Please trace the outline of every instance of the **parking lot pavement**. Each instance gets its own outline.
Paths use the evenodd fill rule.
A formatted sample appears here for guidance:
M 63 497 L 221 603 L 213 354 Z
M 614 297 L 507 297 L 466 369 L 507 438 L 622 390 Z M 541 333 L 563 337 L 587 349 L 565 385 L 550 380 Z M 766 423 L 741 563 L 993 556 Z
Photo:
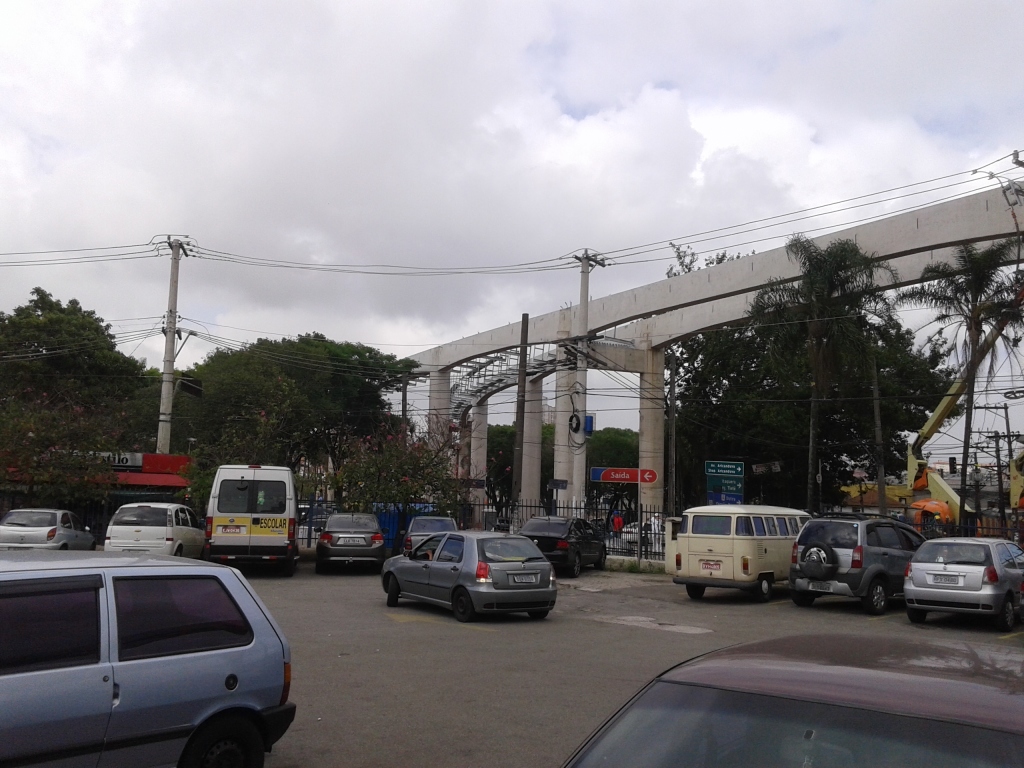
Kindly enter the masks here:
M 855 600 L 826 597 L 810 608 L 794 607 L 784 590 L 769 604 L 757 604 L 739 592 L 710 589 L 703 601 L 693 601 L 665 575 L 586 571 L 578 580 L 560 580 L 558 604 L 547 620 L 537 622 L 520 615 L 488 618 L 469 624 L 458 624 L 448 611 L 404 601 L 396 608 L 386 608 L 378 574 L 360 570 L 316 577 L 306 561 L 292 580 L 251 570 L 246 574 L 288 636 L 294 653 L 291 698 L 299 706 L 295 722 L 267 760 L 268 768 L 412 766 L 457 767 L 558 766 L 585 737 L 653 676 L 686 658 L 739 642 L 804 633 L 858 633 L 882 644 L 891 636 L 962 639 L 972 643 L 1023 644 L 1024 632 L 1000 634 L 986 622 L 967 617 L 931 617 L 925 625 L 910 625 L 900 602 L 882 617 L 867 617 Z

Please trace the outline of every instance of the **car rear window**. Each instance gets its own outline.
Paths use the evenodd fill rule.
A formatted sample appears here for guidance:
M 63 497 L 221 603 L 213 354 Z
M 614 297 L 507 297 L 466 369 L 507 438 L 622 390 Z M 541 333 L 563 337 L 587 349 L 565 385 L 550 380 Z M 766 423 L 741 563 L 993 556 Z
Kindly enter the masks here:
M 520 530 L 525 534 L 531 534 L 564 537 L 568 531 L 569 520 L 559 519 L 532 518 L 526 522 Z M 635 529 L 635 523 L 633 525 Z
M 990 549 L 987 545 L 970 543 L 955 543 L 933 540 L 922 543 L 912 558 L 912 562 L 987 566 L 992 564 Z
M 378 528 L 378 523 L 374 516 L 366 514 L 339 514 L 330 517 L 327 524 L 327 530 L 333 531 L 340 530 L 363 531 L 376 531 Z
M 226 479 L 221 482 L 218 495 L 217 512 L 226 515 L 237 515 L 248 514 L 248 505 L 249 483 L 246 479 Z
M 123 507 L 117 511 L 111 520 L 110 525 L 125 526 L 156 527 L 167 527 L 168 509 L 149 506 L 139 506 L 137 507 Z
M 218 578 L 199 577 L 163 577 L 115 578 L 114 587 L 117 612 L 119 659 L 123 661 L 204 651 L 248 645 L 253 639 L 253 632 L 241 611 Z
M 691 535 L 730 535 L 732 531 L 732 517 L 729 515 L 699 515 L 695 514 L 692 518 L 691 525 Z
M 408 531 L 410 533 L 436 532 L 451 531 L 456 530 L 455 522 L 450 518 L 436 518 L 416 517 L 411 522 Z
M 12 510 L 5 515 L 0 522 L 3 525 L 10 525 L 22 527 L 40 527 L 55 526 L 57 521 L 57 516 L 56 512 L 52 512 L 32 510 Z
M 531 559 L 544 559 L 544 556 L 533 542 L 525 538 L 512 536 L 499 538 L 486 538 L 481 541 L 479 547 L 480 556 L 484 561 L 497 563 L 506 562 L 521 562 Z
M 812 542 L 820 542 L 828 544 L 833 548 L 852 549 L 858 545 L 858 536 L 859 524 L 855 522 L 849 522 L 822 520 L 812 520 L 806 523 L 800 534 L 798 541 L 802 546 Z

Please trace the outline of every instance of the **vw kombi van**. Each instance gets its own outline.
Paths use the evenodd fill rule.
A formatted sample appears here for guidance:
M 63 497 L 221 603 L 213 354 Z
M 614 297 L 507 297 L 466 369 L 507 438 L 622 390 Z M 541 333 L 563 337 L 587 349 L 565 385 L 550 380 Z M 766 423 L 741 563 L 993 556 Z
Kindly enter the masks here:
M 222 562 L 257 561 L 279 564 L 287 576 L 294 573 L 299 555 L 296 540 L 296 523 L 297 503 L 293 476 L 290 468 L 256 465 L 225 465 L 219 467 L 216 473 L 207 511 L 204 559 Z
M 707 588 L 736 588 L 750 591 L 760 602 L 771 599 L 775 583 L 788 578 L 793 543 L 800 529 L 810 517 L 806 512 L 788 508 L 759 505 L 714 505 L 691 508 L 680 517 L 669 518 L 666 522 L 666 572 L 674 574 L 673 582 L 685 586 L 690 599 L 701 599 Z

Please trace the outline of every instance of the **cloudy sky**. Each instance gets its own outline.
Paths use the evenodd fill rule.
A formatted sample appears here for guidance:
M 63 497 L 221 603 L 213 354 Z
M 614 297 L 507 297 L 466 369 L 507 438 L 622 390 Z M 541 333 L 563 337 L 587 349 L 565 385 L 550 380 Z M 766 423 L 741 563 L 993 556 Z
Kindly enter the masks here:
M 1024 21 L 1020 2 L 601 2 L 286 2 L 3 0 L 0 4 L 0 249 L 3 253 L 138 244 L 173 233 L 189 235 L 204 248 L 305 264 L 483 267 L 553 259 L 584 247 L 607 251 L 736 224 L 978 167 L 1019 147 L 1024 101 L 1013 33 Z M 179 309 L 185 324 L 231 340 L 319 331 L 332 338 L 362 341 L 402 355 L 576 301 L 579 281 L 574 271 L 422 277 L 329 273 L 190 259 L 182 265 Z M 161 337 L 135 342 L 134 331 L 156 328 L 167 301 L 167 257 L 42 267 L 34 254 L 34 265 L 0 267 L 0 311 L 25 302 L 34 285 L 94 309 L 130 340 L 121 348 L 156 365 L 162 355 Z M 601 269 L 590 284 L 596 297 L 662 278 L 667 260 Z M 192 340 L 181 355 L 185 365 L 202 358 L 211 345 Z M 636 421 L 609 411 L 602 425 Z

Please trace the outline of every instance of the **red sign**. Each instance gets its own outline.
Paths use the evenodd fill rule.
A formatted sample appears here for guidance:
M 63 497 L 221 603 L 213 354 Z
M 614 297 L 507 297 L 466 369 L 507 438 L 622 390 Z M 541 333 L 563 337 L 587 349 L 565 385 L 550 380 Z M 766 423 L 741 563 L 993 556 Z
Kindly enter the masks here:
M 649 483 L 655 482 L 658 478 L 658 472 L 651 469 L 591 467 L 591 482 Z

